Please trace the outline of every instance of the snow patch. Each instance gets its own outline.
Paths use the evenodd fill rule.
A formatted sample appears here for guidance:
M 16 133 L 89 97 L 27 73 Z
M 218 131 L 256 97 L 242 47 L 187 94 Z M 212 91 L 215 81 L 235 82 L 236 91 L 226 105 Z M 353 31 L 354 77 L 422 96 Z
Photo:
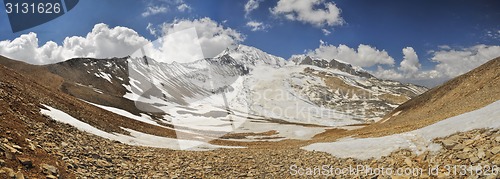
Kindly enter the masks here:
M 119 115 L 132 119 L 142 122 L 158 126 L 162 126 L 157 123 L 149 116 L 141 113 L 141 116 L 138 116 L 131 113 L 127 111 L 120 109 L 112 107 L 101 105 L 93 103 L 87 101 L 83 101 L 85 102 L 92 105 Z
M 53 119 L 57 121 L 71 125 L 79 130 L 93 134 L 104 138 L 121 142 L 129 145 L 146 146 L 148 147 L 165 148 L 176 150 L 192 150 L 196 151 L 211 150 L 219 148 L 242 148 L 240 147 L 235 147 L 221 146 L 209 144 L 204 142 L 189 140 L 185 140 L 156 136 L 140 132 L 131 129 L 125 128 L 121 128 L 124 130 L 130 132 L 130 136 L 122 134 L 116 133 L 109 133 L 96 128 L 75 118 L 70 115 L 59 110 L 51 107 L 47 105 L 42 104 L 47 109 L 41 109 L 41 113 L 49 116 Z
M 313 150 L 326 152 L 338 157 L 345 158 L 350 157 L 360 159 L 379 158 L 383 156 L 388 156 L 390 153 L 399 149 L 409 149 L 417 154 L 420 154 L 426 151 L 437 151 L 441 148 L 440 145 L 432 142 L 433 139 L 448 136 L 458 132 L 464 132 L 476 129 L 489 128 L 500 128 L 500 100 L 482 108 L 446 119 L 423 128 L 404 133 L 381 137 L 373 138 L 343 138 L 338 141 L 329 143 L 317 143 L 306 146 L 301 149 L 312 151 Z
M 109 74 L 104 72 L 100 72 L 98 73 L 94 73 L 95 76 L 106 79 L 108 81 L 111 83 L 112 83 L 111 78 L 112 76 Z

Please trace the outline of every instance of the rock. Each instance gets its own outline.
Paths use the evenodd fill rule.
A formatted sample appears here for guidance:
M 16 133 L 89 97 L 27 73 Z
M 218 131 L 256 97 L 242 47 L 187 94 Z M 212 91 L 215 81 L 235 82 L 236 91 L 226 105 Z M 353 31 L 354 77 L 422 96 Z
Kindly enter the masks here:
M 453 148 L 453 150 L 463 150 L 465 147 L 465 145 L 461 144 L 456 144 Z
M 22 147 L 21 147 L 18 145 L 12 145 L 13 148 L 17 150 L 22 151 Z
M 0 167 L 4 166 L 5 165 L 5 161 L 1 159 L 0 160 Z
M 460 159 L 464 160 L 469 158 L 467 154 L 465 153 L 458 153 L 460 154 L 456 154 L 456 156 L 459 160 Z
M 470 158 L 470 161 L 473 163 L 475 163 L 479 161 L 480 159 L 477 157 L 474 157 Z
M 412 166 L 412 162 L 410 158 L 405 158 L 405 160 L 404 161 L 407 166 L 411 167 Z
M 25 178 L 22 172 L 20 171 L 18 171 L 15 176 L 16 179 L 24 179 Z
M 28 169 L 33 168 L 33 164 L 31 160 L 31 159 L 23 157 L 18 157 L 18 160 L 24 167 Z
M 6 152 L 10 152 L 15 154 L 16 153 L 18 152 L 16 149 L 11 146 L 7 144 L 0 144 L 0 149 Z
M 464 145 L 468 146 L 474 143 L 474 140 L 469 140 L 471 139 L 464 141 Z
M 498 137 L 495 137 L 495 141 L 498 142 L 500 142 L 500 136 L 496 136 Z
M 6 151 L 5 154 L 6 159 L 12 160 L 15 159 L 15 155 L 10 152 Z
M 42 170 L 43 173 L 47 175 L 58 175 L 58 169 L 55 167 L 51 165 L 46 164 L 42 164 L 41 166 Z
M 444 139 L 446 140 L 442 140 L 442 143 L 444 147 L 448 149 L 452 149 L 456 144 L 457 143 L 453 140 L 449 139 Z
M 477 154 L 478 158 L 482 159 L 483 158 L 487 155 L 485 154 L 484 150 L 480 149 L 480 151 L 479 149 Z
M 13 169 L 5 167 L 1 169 L 6 173 L 8 177 L 13 178 L 14 178 L 16 174 Z
M 99 159 L 96 163 L 98 167 L 108 167 L 112 166 L 110 163 L 104 160 Z
M 495 147 L 490 150 L 492 154 L 496 154 L 500 152 L 500 146 L 497 146 Z
M 46 179 L 56 179 L 59 178 L 53 175 L 46 175 Z

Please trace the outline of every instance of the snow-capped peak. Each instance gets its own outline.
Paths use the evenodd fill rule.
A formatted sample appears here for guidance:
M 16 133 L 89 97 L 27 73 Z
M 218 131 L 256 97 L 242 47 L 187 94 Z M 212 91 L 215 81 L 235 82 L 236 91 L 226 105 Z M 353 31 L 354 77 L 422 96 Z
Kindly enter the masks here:
M 236 48 L 230 49 L 228 48 L 218 55 L 217 57 L 220 57 L 224 55 L 228 55 L 232 57 L 234 59 L 242 64 L 249 66 L 269 65 L 275 67 L 281 67 L 286 65 L 287 61 L 283 58 L 272 55 L 254 47 L 239 44 Z
M 337 69 L 350 74 L 363 77 L 369 78 L 374 77 L 362 68 L 357 66 L 354 66 L 346 62 L 336 59 L 332 59 L 330 60 L 318 57 L 311 56 L 305 55 L 301 54 L 303 55 L 293 55 L 288 61 L 293 64 L 296 65 L 311 65 L 323 68 L 328 68 Z

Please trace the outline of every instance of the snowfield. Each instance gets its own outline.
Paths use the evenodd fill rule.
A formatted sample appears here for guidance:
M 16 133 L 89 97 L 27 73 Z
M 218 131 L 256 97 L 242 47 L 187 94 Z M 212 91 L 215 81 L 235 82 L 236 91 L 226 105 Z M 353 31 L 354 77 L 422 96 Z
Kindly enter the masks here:
M 464 132 L 476 129 L 489 128 L 496 129 L 500 128 L 500 100 L 480 109 L 449 118 L 423 128 L 404 133 L 381 137 L 373 138 L 343 138 L 338 141 L 329 143 L 315 143 L 301 148 L 310 151 L 321 151 L 329 153 L 337 157 L 344 158 L 355 158 L 360 159 L 379 158 L 383 156 L 388 156 L 390 153 L 399 149 L 409 149 L 417 154 L 420 154 L 426 151 L 438 151 L 441 147 L 440 145 L 432 142 L 433 139 L 448 136 L 458 132 Z
M 120 109 L 112 107 L 101 105 L 97 104 L 82 100 L 83 101 L 87 103 L 116 114 L 132 119 L 142 122 L 158 126 L 162 126 L 160 125 L 151 119 L 151 117 L 142 113 L 141 112 L 141 116 L 138 116 L 131 113 L 127 111 Z
M 46 108 L 50 110 L 41 109 L 41 113 L 49 116 L 56 121 L 72 125 L 79 130 L 93 134 L 107 139 L 119 141 L 126 144 L 131 145 L 145 146 L 149 147 L 166 148 L 176 150 L 191 150 L 196 151 L 211 150 L 219 148 L 242 148 L 240 147 L 231 147 L 214 145 L 203 142 L 198 141 L 177 139 L 170 138 L 151 135 L 136 131 L 131 129 L 121 128 L 129 132 L 131 136 L 117 133 L 109 133 L 96 128 L 75 118 L 70 115 L 59 110 L 46 105 L 41 104 Z

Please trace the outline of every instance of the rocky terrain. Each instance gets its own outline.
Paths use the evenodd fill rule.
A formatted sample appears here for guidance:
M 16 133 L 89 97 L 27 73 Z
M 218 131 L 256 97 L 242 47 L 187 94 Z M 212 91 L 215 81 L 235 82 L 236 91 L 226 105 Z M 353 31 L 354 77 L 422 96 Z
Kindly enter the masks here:
M 391 134 L 426 126 L 454 115 L 477 109 L 500 99 L 497 94 L 500 57 L 474 70 L 405 103 L 387 116 L 398 116 L 359 128 L 352 130 L 334 128 L 317 135 L 310 140 L 293 140 L 250 142 L 230 142 L 216 139 L 213 143 L 223 145 L 240 145 L 248 148 L 219 149 L 207 151 L 183 151 L 130 145 L 107 139 L 81 131 L 70 125 L 58 122 L 40 113 L 46 104 L 56 107 L 79 119 L 104 131 L 128 134 L 117 126 L 133 127 L 143 132 L 171 138 L 177 134 L 172 131 L 163 129 L 158 130 L 158 126 L 141 123 L 93 106 L 63 92 L 57 89 L 63 82 L 51 73 L 40 73 L 45 77 L 51 77 L 54 81 L 47 80 L 42 82 L 29 75 L 25 75 L 22 71 L 0 66 L 0 178 L 184 178 L 188 177 L 201 178 L 287 178 L 329 175 L 335 178 L 398 178 L 421 177 L 452 178 L 498 178 L 500 159 L 500 131 L 496 129 L 479 129 L 455 134 L 433 140 L 442 147 L 436 152 L 425 152 L 418 155 L 407 150 L 395 150 L 388 156 L 363 160 L 348 158 L 338 158 L 323 152 L 303 150 L 299 148 L 315 142 L 331 142 L 348 136 L 367 137 Z M 419 120 L 415 125 L 402 117 L 418 114 L 413 111 L 425 110 L 414 101 L 422 101 L 428 106 L 440 106 L 440 113 L 431 120 Z M 412 169 L 411 175 L 398 176 L 394 173 L 343 173 L 338 170 L 351 167 L 369 168 Z M 453 110 L 452 105 L 463 105 L 470 102 L 466 100 L 458 104 L 443 103 L 445 100 L 456 99 L 447 96 L 450 89 L 457 89 L 450 95 L 464 99 L 479 98 L 482 93 L 489 101 L 481 100 L 462 109 L 458 113 Z M 398 109 L 412 109 L 407 112 L 394 115 Z M 470 78 L 476 79 L 472 83 Z
M 436 139 L 436 143 L 441 143 L 443 147 L 438 153 L 426 153 L 419 155 L 403 150 L 393 152 L 390 156 L 369 160 L 341 159 L 322 152 L 309 152 L 295 148 L 279 149 L 225 149 L 202 152 L 176 151 L 164 149 L 131 146 L 107 140 L 75 130 L 70 126 L 59 124 L 49 127 L 45 124 L 39 122 L 33 132 L 32 141 L 28 142 L 26 147 L 21 147 L 6 138 L 2 138 L 2 145 L 23 151 L 31 150 L 29 146 L 46 151 L 50 155 L 54 156 L 63 166 L 65 170 L 60 170 L 54 166 L 42 163 L 35 164 L 29 159 L 23 159 L 16 154 L 12 155 L 10 159 L 2 157 L 0 175 L 19 178 L 23 175 L 28 176 L 38 170 L 40 175 L 30 175 L 51 178 L 64 176 L 68 177 L 75 176 L 79 178 L 113 178 L 117 177 L 130 178 L 182 178 L 186 177 L 215 178 L 241 177 L 246 178 L 272 178 L 317 176 L 318 177 L 331 176 L 335 178 L 353 178 L 357 177 L 380 178 L 408 178 L 409 176 L 388 175 L 388 173 L 364 173 L 368 170 L 361 170 L 357 173 L 344 173 L 334 170 L 345 168 L 361 166 L 375 168 L 395 169 L 405 168 L 417 170 L 411 177 L 464 178 L 498 178 L 500 170 L 493 167 L 500 165 L 500 130 L 476 130 L 464 133 L 460 133 L 441 139 Z M 438 166 L 438 172 L 430 173 L 428 171 Z M 456 171 L 446 167 L 462 167 Z M 11 163 L 17 163 L 18 168 L 12 168 Z M 69 172 L 75 175 L 66 175 L 62 172 Z M 11 155 L 4 151 L 4 155 Z M 325 165 L 328 169 L 324 170 Z

